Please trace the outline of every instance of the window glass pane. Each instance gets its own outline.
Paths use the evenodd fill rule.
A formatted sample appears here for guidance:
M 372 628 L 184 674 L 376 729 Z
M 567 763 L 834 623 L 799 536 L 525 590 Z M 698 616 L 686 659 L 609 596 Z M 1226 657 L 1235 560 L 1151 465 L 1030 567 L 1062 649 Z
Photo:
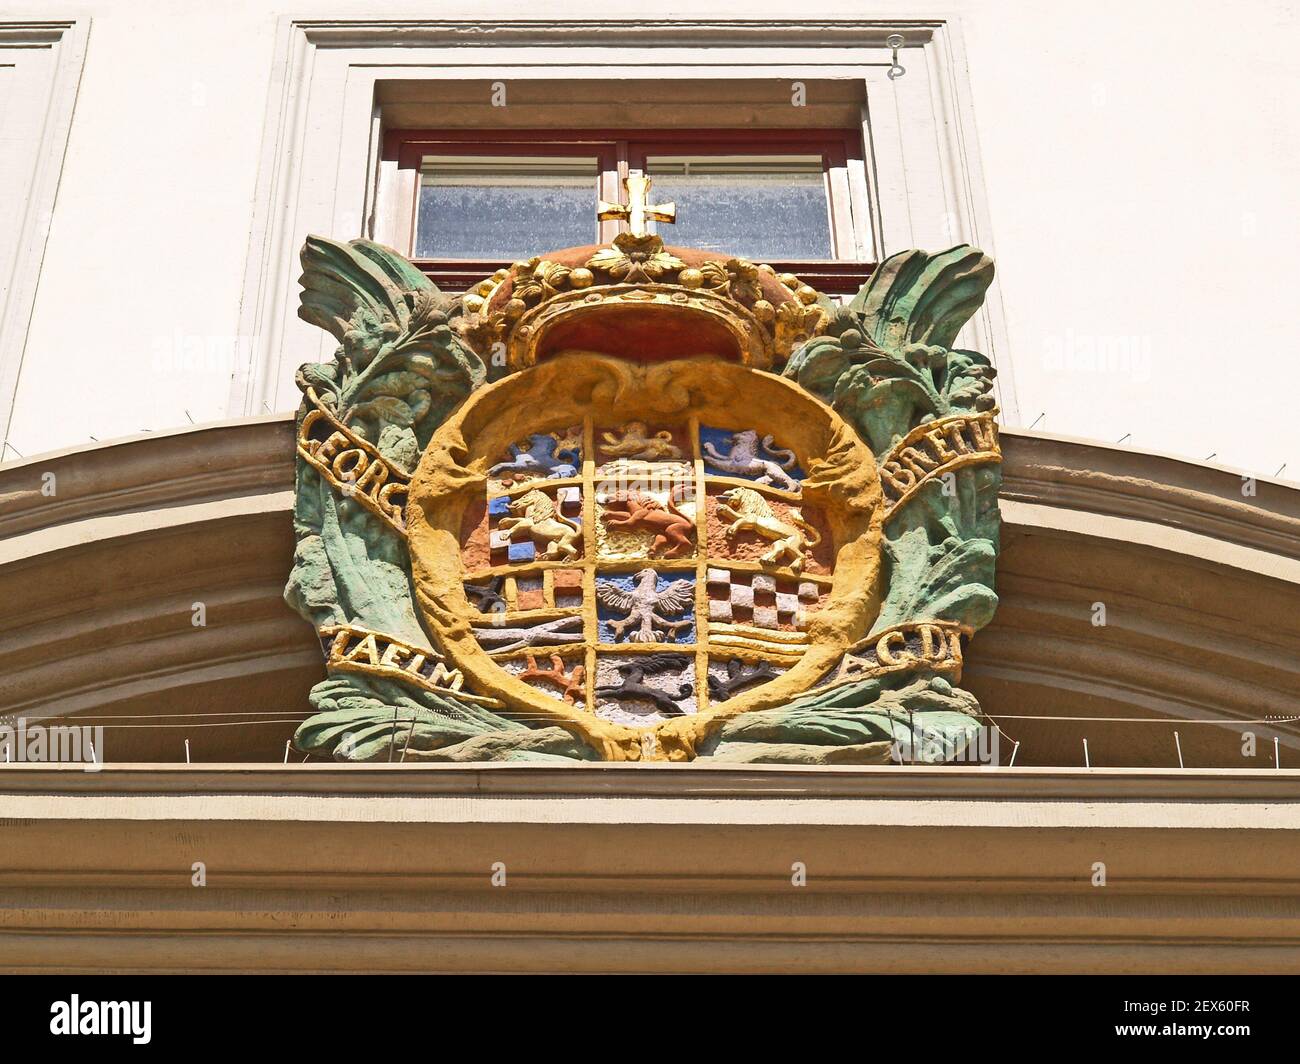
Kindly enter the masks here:
M 673 201 L 677 207 L 676 225 L 661 225 L 659 231 L 667 243 L 684 247 L 713 250 L 757 260 L 831 259 L 832 253 L 822 157 L 815 156 L 648 156 L 647 173 L 653 180 L 651 198 L 658 203 Z
M 417 258 L 517 259 L 560 248 L 591 244 L 597 239 L 596 188 L 597 158 L 451 157 L 427 157 L 423 160 L 418 209 L 415 254 Z

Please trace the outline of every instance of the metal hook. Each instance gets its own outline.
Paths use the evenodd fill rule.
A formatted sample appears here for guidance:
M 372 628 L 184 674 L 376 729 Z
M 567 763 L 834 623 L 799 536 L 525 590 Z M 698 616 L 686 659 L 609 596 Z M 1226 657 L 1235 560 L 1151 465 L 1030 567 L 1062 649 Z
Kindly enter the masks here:
M 895 80 L 906 73 L 905 69 L 899 62 L 899 51 L 905 44 L 904 35 L 895 33 L 890 35 L 885 42 L 892 52 L 891 66 L 886 73 L 890 80 Z

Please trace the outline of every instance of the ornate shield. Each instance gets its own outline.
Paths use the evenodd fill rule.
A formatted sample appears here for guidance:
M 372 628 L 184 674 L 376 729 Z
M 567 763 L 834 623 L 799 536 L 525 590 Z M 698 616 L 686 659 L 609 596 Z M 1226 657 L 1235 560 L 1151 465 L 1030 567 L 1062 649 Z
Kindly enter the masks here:
M 881 494 L 873 456 L 833 410 L 786 380 L 737 365 L 698 359 L 646 366 L 607 357 L 566 353 L 480 391 L 435 434 L 410 485 L 407 520 L 417 602 L 435 637 L 471 685 L 498 694 L 513 712 L 575 729 L 606 754 L 694 749 L 708 719 L 779 705 L 816 684 L 861 636 L 879 607 Z

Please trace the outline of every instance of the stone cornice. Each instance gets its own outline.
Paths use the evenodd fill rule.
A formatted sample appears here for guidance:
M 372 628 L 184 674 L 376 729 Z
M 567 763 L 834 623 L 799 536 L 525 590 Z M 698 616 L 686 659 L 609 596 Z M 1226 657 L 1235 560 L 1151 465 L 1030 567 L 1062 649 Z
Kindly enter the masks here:
M 285 414 L 189 427 L 66 449 L 0 465 L 0 541 L 25 533 L 105 516 L 293 490 L 293 417 Z M 56 493 L 52 498 L 41 493 L 43 473 L 54 473 Z
M 199 797 L 234 795 L 249 797 L 319 796 L 520 799 L 539 799 L 552 803 L 599 798 L 721 800 L 846 801 L 1034 802 L 1042 805 L 1084 803 L 1194 805 L 1210 802 L 1266 808 L 1260 826 L 1300 830 L 1300 770 L 1003 768 L 996 770 L 959 766 L 786 766 L 590 763 L 570 767 L 499 764 L 330 764 L 253 765 L 235 764 L 109 764 L 92 773 L 75 764 L 0 764 L 0 796 Z
M 59 20 L 5 21 L 0 22 L 0 43 L 8 45 L 29 46 L 52 46 L 60 43 L 66 33 L 76 25 L 75 20 Z
M 1254 477 L 1255 497 L 1242 495 L 1243 482 L 1252 475 L 1168 455 L 1113 447 L 1090 441 L 1003 429 L 1004 479 L 1001 498 L 1098 515 L 1116 516 L 1168 526 L 1294 558 L 1300 558 L 1300 485 L 1263 477 Z
M 800 19 L 665 19 L 653 21 L 611 18 L 595 20 L 538 19 L 534 20 L 344 19 L 295 19 L 292 24 L 314 44 L 353 47 L 382 47 L 394 44 L 425 47 L 458 46 L 596 47 L 601 48 L 734 46 L 739 47 L 823 47 L 837 49 L 885 48 L 885 40 L 891 33 L 907 33 L 911 45 L 927 43 L 946 20 L 902 18 L 892 19 L 822 18 Z
M 477 971 L 1282 972 L 1300 967 L 1300 865 L 1294 860 L 1300 805 L 1297 773 L 1211 773 L 913 770 L 589 766 L 548 770 L 517 766 L 108 767 L 99 773 L 0 765 L 5 842 L 0 858 L 0 971 Z

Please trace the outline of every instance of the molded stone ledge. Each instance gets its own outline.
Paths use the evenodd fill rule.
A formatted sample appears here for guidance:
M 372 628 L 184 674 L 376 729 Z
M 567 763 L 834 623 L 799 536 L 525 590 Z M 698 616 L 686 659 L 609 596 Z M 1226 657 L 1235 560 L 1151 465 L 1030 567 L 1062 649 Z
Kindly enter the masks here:
M 101 771 L 0 765 L 6 845 L 0 853 L 0 969 L 11 971 L 486 971 L 1279 972 L 1300 970 L 1300 773 L 1025 770 L 591 766 L 542 770 L 527 766 L 110 766 Z M 190 886 L 195 860 L 205 865 L 206 887 Z M 505 888 L 490 884 L 495 861 L 507 868 Z M 807 886 L 791 885 L 793 863 L 806 866 Z M 1096 861 L 1106 864 L 1106 887 L 1091 884 Z
M 1060 802 L 1167 802 L 1300 803 L 1300 770 L 1273 770 L 1013 767 L 997 769 L 961 766 L 814 766 L 588 762 L 563 767 L 520 764 L 316 764 L 108 764 L 93 773 L 73 764 L 0 764 L 0 795 L 233 795 L 308 796 L 541 797 L 553 802 L 596 797 L 666 797 L 700 799 L 881 799 L 907 802 L 913 799 Z M 1289 827 L 1284 817 L 1272 826 Z
M 33 531 L 109 515 L 274 492 L 292 492 L 294 473 L 293 416 L 272 415 L 153 433 L 52 452 L 0 465 L 0 540 Z M 46 472 L 55 474 L 56 494 L 52 497 L 41 494 L 42 477 Z
M 1002 499 L 1150 522 L 1300 559 L 1300 491 L 1295 484 L 1262 477 L 1255 478 L 1256 495 L 1249 498 L 1242 495 L 1244 473 L 1158 453 L 1145 453 L 1084 440 L 1001 429 L 1004 454 Z

